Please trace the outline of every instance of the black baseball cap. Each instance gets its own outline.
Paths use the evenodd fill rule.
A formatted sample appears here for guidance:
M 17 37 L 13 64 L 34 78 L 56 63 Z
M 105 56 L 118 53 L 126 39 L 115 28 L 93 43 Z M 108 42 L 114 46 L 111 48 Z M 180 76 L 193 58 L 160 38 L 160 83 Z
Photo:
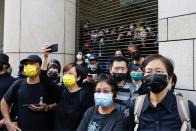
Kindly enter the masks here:
M 24 64 L 24 66 L 26 62 L 36 62 L 40 64 L 41 66 L 42 62 L 41 58 L 37 55 L 30 55 L 24 59 L 20 61 L 20 64 Z
M 10 65 L 9 62 L 9 58 L 6 54 L 2 53 L 0 53 L 0 63 L 3 64 L 7 64 L 9 68 Z
M 98 59 L 96 55 L 95 54 L 91 54 L 89 57 L 89 61 L 97 60 L 95 61 L 99 60 Z

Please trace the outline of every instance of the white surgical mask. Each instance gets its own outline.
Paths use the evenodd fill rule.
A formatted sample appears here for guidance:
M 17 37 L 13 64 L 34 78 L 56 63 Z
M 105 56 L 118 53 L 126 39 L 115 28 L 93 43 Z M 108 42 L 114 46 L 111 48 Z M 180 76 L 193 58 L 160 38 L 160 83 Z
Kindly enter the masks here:
M 77 54 L 76 58 L 79 60 L 82 60 L 82 55 L 81 54 Z
M 94 93 L 94 100 L 96 105 L 103 107 L 108 107 L 112 104 L 113 100 L 113 94 L 111 93 Z
M 91 70 L 94 70 L 92 71 L 96 70 L 98 65 L 96 64 L 91 64 L 90 66 Z

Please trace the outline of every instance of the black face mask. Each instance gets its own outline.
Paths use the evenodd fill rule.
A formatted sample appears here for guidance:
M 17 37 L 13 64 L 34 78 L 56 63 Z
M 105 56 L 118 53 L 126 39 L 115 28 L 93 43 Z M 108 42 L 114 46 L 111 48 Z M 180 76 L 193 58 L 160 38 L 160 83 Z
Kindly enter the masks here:
M 134 51 L 136 52 L 132 52 L 132 56 L 134 60 L 139 60 L 139 59 L 141 56 L 141 52 L 139 51 Z
M 48 72 L 48 78 L 53 81 L 56 81 L 58 78 L 58 74 L 53 72 Z
M 149 87 L 150 91 L 152 91 L 154 93 L 158 93 L 164 90 L 166 87 L 168 83 L 167 82 L 167 75 L 161 74 L 152 74 L 154 75 L 150 75 L 144 76 L 144 81 L 143 81 L 146 86 Z
M 113 73 L 113 78 L 118 82 L 120 82 L 126 79 L 127 75 L 126 73 Z

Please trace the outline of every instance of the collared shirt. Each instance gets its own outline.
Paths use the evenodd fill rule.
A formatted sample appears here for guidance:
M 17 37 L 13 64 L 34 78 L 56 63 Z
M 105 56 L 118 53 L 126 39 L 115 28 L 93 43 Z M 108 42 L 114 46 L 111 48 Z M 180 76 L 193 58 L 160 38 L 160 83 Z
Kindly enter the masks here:
M 149 94 L 145 99 L 144 102 L 140 116 L 139 121 L 139 126 L 138 130 L 141 131 L 180 131 L 181 125 L 182 127 L 182 122 L 178 113 L 177 104 L 175 95 L 171 92 L 168 92 L 168 93 L 164 99 L 161 103 L 157 104 L 157 107 L 154 107 L 151 102 L 149 98 Z M 133 130 L 135 126 L 134 119 L 134 107 L 135 101 L 131 101 L 131 103 L 128 103 L 130 107 L 130 114 L 129 118 L 125 119 L 130 122 L 128 122 L 131 130 Z M 196 124 L 194 123 L 196 120 L 196 107 L 190 100 L 188 103 L 189 105 L 191 121 L 192 128 L 195 128 L 196 130 Z
M 149 90 L 150 89 L 142 84 L 138 87 L 135 87 L 137 86 L 133 83 L 131 83 L 131 87 L 135 88 L 137 90 L 133 90 L 131 93 L 131 98 L 129 99 L 134 100 L 135 100 L 138 95 L 141 95 L 148 94 Z

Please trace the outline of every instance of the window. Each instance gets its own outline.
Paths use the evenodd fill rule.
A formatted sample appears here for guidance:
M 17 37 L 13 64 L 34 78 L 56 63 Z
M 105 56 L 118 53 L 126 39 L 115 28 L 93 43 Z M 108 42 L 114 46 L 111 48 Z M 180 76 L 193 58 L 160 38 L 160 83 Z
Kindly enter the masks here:
M 91 0 L 93 1 L 85 0 L 78 0 L 77 3 L 77 44 L 78 50 L 82 50 L 84 54 L 87 53 L 95 53 L 99 58 L 101 65 L 103 69 L 107 69 L 107 66 L 110 58 L 114 55 L 114 51 L 118 48 L 126 50 L 125 56 L 129 58 L 128 52 L 127 51 L 127 47 L 130 43 L 138 45 L 141 49 L 143 55 L 146 56 L 150 54 L 158 53 L 158 45 L 157 41 L 158 33 L 158 0 L 97 0 Z

